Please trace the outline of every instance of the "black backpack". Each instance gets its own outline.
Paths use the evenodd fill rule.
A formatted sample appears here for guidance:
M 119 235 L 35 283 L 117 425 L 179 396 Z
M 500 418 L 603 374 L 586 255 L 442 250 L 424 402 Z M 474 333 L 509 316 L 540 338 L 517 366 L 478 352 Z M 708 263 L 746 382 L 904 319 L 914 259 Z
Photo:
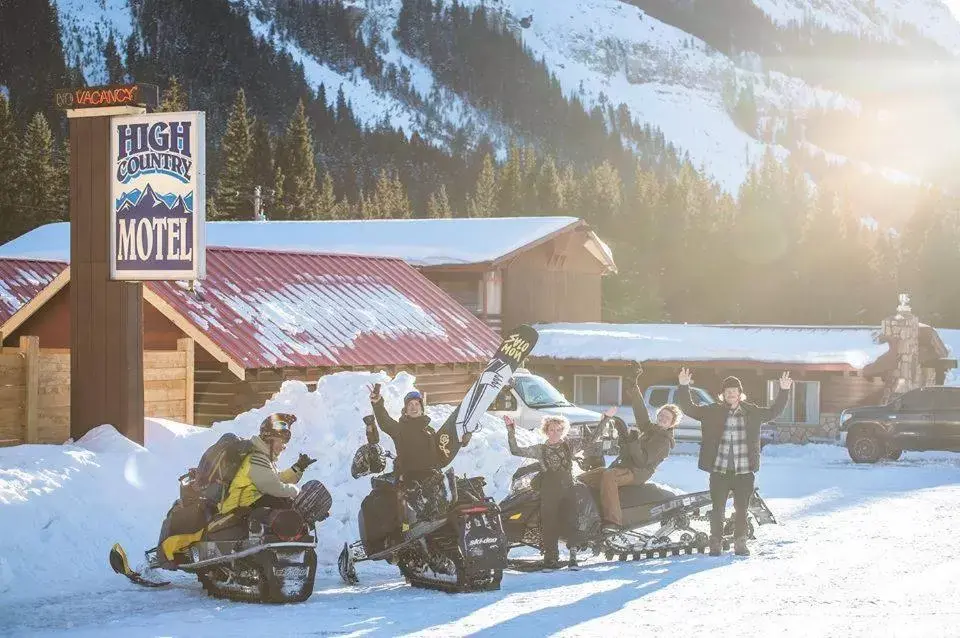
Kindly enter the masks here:
M 219 504 L 226 496 L 232 481 L 246 456 L 253 451 L 252 441 L 242 439 L 233 433 L 226 433 L 214 444 L 205 451 L 196 467 L 190 469 L 188 473 L 181 478 L 181 495 L 183 500 L 203 499 L 214 505 Z

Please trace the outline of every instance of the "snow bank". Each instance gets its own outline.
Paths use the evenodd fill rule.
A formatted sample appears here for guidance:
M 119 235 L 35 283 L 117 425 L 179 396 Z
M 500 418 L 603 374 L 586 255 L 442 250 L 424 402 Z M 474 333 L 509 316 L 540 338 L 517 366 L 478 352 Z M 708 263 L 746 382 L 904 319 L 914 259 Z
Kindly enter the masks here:
M 98 426 L 77 442 L 60 446 L 29 445 L 0 449 L 0 593 L 6 599 L 24 599 L 68 593 L 100 591 L 118 584 L 106 560 L 113 542 L 123 544 L 134 567 L 143 562 L 143 551 L 155 545 L 162 520 L 178 494 L 178 477 L 197 462 L 205 449 L 227 431 L 247 437 L 258 433 L 260 421 L 274 411 L 290 412 L 299 416 L 292 439 L 280 461 L 282 468 L 291 465 L 302 451 L 320 460 L 308 469 L 303 480 L 320 479 L 334 496 L 331 516 L 320 525 L 318 556 L 322 564 L 332 566 L 343 543 L 358 539 L 356 513 L 369 488 L 369 477 L 354 480 L 348 471 L 356 448 L 365 442 L 362 417 L 369 412 L 367 385 L 380 381 L 389 412 L 399 413 L 403 395 L 413 387 L 415 378 L 403 372 L 393 379 L 382 373 L 343 373 L 323 377 L 312 393 L 303 382 L 287 381 L 276 397 L 264 406 L 206 429 L 158 419 L 147 419 L 145 448 L 128 440 L 109 425 Z M 507 494 L 511 475 L 522 461 L 509 455 L 503 422 L 486 415 L 483 426 L 453 463 L 458 474 L 487 477 L 487 492 L 499 500 Z M 433 425 L 437 428 L 454 408 L 450 406 L 427 406 Z M 518 430 L 521 445 L 533 443 L 536 435 Z M 393 449 L 389 436 L 381 439 L 385 449 Z

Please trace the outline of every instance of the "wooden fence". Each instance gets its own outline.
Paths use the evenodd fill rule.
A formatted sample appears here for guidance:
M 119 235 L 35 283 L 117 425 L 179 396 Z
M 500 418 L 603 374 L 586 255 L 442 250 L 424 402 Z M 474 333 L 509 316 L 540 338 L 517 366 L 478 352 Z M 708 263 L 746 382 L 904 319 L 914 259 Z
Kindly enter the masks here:
M 21 336 L 19 348 L 0 348 L 0 446 L 24 443 L 62 443 L 70 437 L 70 384 L 71 364 L 70 351 L 66 349 L 40 349 L 38 338 Z M 144 351 L 144 416 L 168 418 L 187 423 L 194 423 L 194 342 L 190 339 L 180 339 L 177 351 Z

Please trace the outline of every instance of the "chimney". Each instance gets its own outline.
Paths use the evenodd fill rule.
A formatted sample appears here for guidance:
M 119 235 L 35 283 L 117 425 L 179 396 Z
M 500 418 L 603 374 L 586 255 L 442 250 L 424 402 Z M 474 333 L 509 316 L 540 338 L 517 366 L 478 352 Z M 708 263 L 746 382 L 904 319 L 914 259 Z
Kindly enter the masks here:
M 885 339 L 896 352 L 896 367 L 886 380 L 884 392 L 884 402 L 889 401 L 894 395 L 899 395 L 922 386 L 923 382 L 919 348 L 919 320 L 912 312 L 909 303 L 909 295 L 902 292 L 899 296 L 899 304 L 895 314 L 882 320 L 881 333 Z

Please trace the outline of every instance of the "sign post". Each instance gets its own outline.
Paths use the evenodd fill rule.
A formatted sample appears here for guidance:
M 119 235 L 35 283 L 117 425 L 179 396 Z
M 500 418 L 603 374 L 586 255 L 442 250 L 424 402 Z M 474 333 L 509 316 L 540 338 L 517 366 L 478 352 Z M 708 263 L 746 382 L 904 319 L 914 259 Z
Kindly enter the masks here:
M 204 141 L 202 113 L 147 114 L 147 109 L 158 105 L 158 91 L 155 85 L 133 84 L 56 91 L 56 104 L 67 111 L 71 147 L 70 192 L 71 436 L 76 440 L 100 424 L 112 424 L 129 439 L 144 444 L 144 402 L 142 281 L 160 279 L 194 279 L 203 277 Z M 170 133 L 170 122 L 189 122 L 188 132 L 181 126 Z M 147 204 L 156 204 L 147 212 Z

